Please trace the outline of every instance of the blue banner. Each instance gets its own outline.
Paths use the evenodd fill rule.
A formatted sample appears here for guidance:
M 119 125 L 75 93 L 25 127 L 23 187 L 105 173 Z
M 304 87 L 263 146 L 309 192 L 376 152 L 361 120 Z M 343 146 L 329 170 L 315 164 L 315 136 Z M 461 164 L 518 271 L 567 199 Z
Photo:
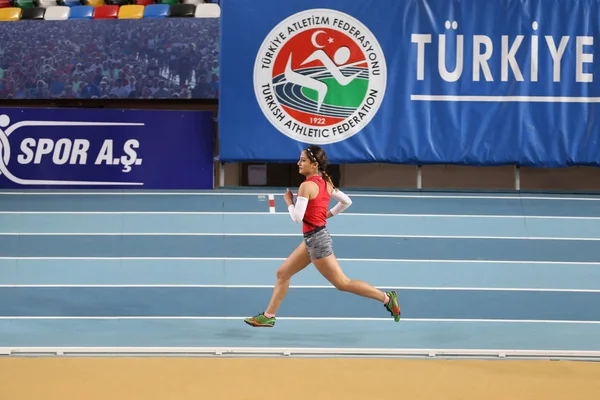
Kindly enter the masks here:
M 212 112 L 140 110 L 76 109 L 0 108 L 0 188 L 76 188 L 159 189 L 213 189 L 214 123 Z
M 219 134 L 221 161 L 267 161 L 296 162 L 302 147 L 309 143 L 323 145 L 332 163 L 382 162 L 386 163 L 494 165 L 513 164 L 543 167 L 578 165 L 600 165 L 600 129 L 597 116 L 600 99 L 600 75 L 595 68 L 600 22 L 600 0 L 562 1 L 530 0 L 431 0 L 409 1 L 387 0 L 287 0 L 228 0 L 222 4 L 221 89 Z
M 219 18 L 160 18 L 156 19 L 80 20 L 54 21 L 19 21 L 15 23 L 0 25 L 0 37 L 4 38 L 0 43 L 0 99 L 14 100 L 33 99 L 113 99 L 117 98 L 140 99 L 218 99 L 219 71 Z

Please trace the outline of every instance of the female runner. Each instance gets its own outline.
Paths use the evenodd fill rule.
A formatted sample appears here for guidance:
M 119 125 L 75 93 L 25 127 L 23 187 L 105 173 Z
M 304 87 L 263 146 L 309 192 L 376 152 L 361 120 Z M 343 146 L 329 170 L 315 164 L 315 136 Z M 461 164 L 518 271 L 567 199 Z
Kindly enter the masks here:
M 326 154 L 319 146 L 313 145 L 303 150 L 298 163 L 299 173 L 307 177 L 299 187 L 296 204 L 293 201 L 293 195 L 288 188 L 284 196 L 292 220 L 297 223 L 303 222 L 304 239 L 276 272 L 277 278 L 270 303 L 264 312 L 244 320 L 248 324 L 254 327 L 273 327 L 276 320 L 276 313 L 288 291 L 291 277 L 302 270 L 312 262 L 320 273 L 339 290 L 348 292 L 381 301 L 397 322 L 400 318 L 400 308 L 396 291 L 383 292 L 362 281 L 349 279 L 343 272 L 333 252 L 331 238 L 326 226 L 326 220 L 342 212 L 352 204 L 349 197 L 334 186 L 326 170 L 328 164 Z M 331 196 L 339 202 L 331 210 L 327 210 Z

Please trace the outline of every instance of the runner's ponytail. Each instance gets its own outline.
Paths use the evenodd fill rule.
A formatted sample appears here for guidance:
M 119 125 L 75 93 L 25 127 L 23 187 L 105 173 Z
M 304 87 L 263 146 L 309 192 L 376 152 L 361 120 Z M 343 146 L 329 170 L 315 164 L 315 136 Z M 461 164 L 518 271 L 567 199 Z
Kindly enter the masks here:
M 320 171 L 324 178 L 333 188 L 335 190 L 336 188 L 331 178 L 326 170 L 328 166 L 328 159 L 326 154 L 324 150 L 320 147 L 316 145 L 311 145 L 305 149 L 310 158 L 312 162 L 316 162 L 318 166 L 319 171 Z

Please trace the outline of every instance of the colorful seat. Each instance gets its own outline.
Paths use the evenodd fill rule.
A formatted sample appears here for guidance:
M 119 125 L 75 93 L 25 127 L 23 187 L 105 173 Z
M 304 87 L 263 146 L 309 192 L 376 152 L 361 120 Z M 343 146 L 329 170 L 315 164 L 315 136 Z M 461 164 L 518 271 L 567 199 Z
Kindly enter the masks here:
M 22 11 L 22 9 L 18 7 L 6 7 L 0 9 L 0 21 L 16 21 L 20 19 Z
M 47 8 L 55 6 L 59 5 L 58 4 L 56 0 L 37 0 L 37 7 L 43 8 Z
M 69 19 L 71 8 L 66 6 L 52 6 L 47 8 L 44 17 L 45 20 L 65 20 Z
M 21 18 L 19 19 L 24 20 L 43 20 L 44 18 L 45 13 L 46 9 L 41 7 L 34 7 L 32 8 L 26 8 L 22 10 Z
M 117 19 L 119 10 L 119 6 L 115 5 L 105 5 L 101 6 L 95 7 L 94 15 L 93 19 Z
M 32 0 L 14 0 L 12 4 L 13 4 L 14 7 L 23 8 L 31 8 L 35 7 L 34 1 Z
M 145 7 L 144 12 L 144 18 L 166 18 L 169 16 L 169 12 L 170 6 L 166 4 L 152 4 Z
M 143 18 L 144 14 L 144 5 L 125 5 L 120 7 L 118 15 L 118 19 L 139 19 Z
M 61 0 L 60 3 L 58 1 L 57 4 L 66 6 L 70 7 L 81 6 L 82 4 L 80 0 Z
M 176 5 L 172 5 L 171 4 L 169 17 L 173 18 L 182 17 L 194 17 L 195 13 L 196 5 L 192 4 L 174 4 Z
M 78 6 L 72 6 L 70 10 L 69 19 L 72 20 L 88 19 L 92 19 L 94 14 L 94 7 L 92 6 L 88 6 L 80 5 Z
M 217 4 L 210 4 L 200 4 L 196 6 L 195 17 L 198 18 L 220 18 L 220 6 Z

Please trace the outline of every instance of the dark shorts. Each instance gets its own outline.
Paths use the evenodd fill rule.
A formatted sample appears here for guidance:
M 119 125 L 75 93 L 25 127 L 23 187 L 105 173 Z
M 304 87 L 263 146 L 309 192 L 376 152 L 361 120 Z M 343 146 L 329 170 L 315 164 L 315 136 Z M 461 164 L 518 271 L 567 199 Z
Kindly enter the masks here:
M 304 236 L 304 240 L 311 260 L 316 260 L 327 257 L 333 253 L 332 239 L 326 227 L 321 227 L 314 230 L 315 231 L 307 232 Z

